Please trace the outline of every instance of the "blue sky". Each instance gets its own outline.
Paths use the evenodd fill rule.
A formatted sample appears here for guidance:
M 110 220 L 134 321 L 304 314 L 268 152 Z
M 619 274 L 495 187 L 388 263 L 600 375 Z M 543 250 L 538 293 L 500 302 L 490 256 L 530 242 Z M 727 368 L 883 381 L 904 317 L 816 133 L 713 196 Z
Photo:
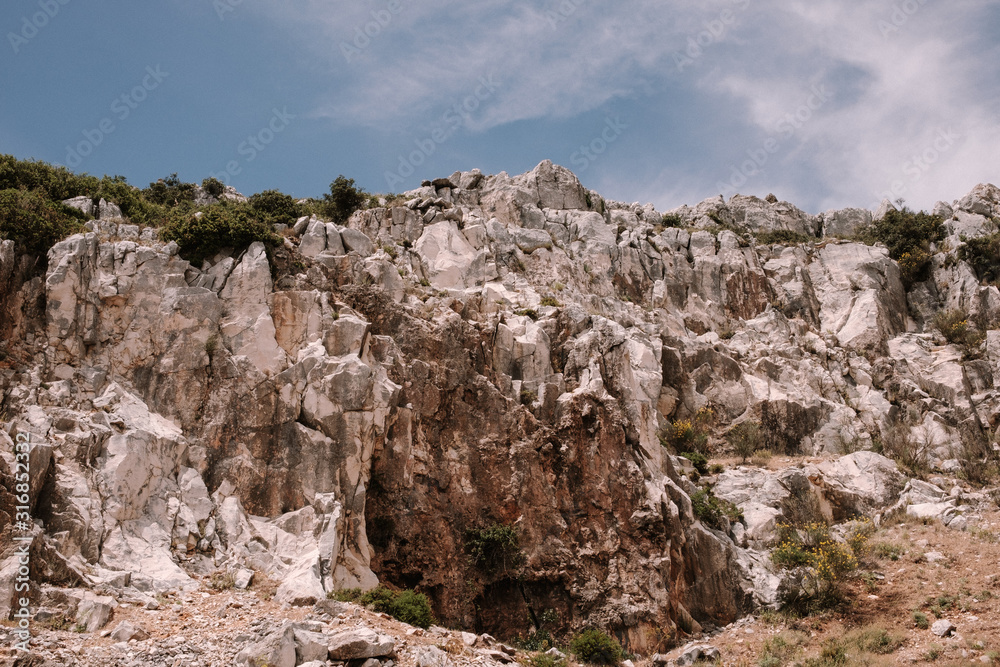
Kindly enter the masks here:
M 654 203 L 661 211 L 723 193 L 774 194 L 813 213 L 844 205 L 868 207 L 889 192 L 919 209 L 962 196 L 979 182 L 1000 183 L 1000 0 L 689 0 L 551 1 L 364 0 L 353 2 L 310 0 L 8 0 L 0 9 L 0 91 L 0 152 L 62 164 L 95 174 L 122 174 L 139 187 L 174 172 L 190 182 L 215 174 L 247 194 L 274 187 L 299 197 L 321 195 L 340 173 L 372 192 L 402 191 L 457 170 L 521 173 L 546 158 L 573 169 L 587 186 L 612 199 Z

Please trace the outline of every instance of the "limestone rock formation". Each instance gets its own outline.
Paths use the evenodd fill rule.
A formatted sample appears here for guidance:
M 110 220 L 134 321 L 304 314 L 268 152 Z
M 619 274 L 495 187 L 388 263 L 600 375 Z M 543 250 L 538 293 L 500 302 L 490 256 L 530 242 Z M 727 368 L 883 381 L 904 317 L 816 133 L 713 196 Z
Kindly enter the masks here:
M 89 586 L 139 597 L 192 588 L 216 572 L 229 573 L 245 586 L 257 575 L 278 581 L 277 601 L 309 606 L 340 589 L 388 583 L 430 594 L 438 619 L 478 631 L 514 636 L 551 609 L 560 632 L 595 624 L 616 632 L 635 652 L 649 652 L 702 626 L 730 623 L 759 604 L 773 602 L 777 583 L 764 551 L 778 522 L 811 498 L 818 516 L 837 521 L 903 503 L 906 512 L 946 500 L 923 492 L 873 449 L 891 434 L 926 443 L 931 464 L 962 458 L 967 443 L 1000 424 L 1000 341 L 993 332 L 975 357 L 938 337 L 925 314 L 950 306 L 1000 315 L 1000 300 L 955 253 L 962 235 L 986 231 L 1000 210 L 997 188 L 983 185 L 948 208 L 954 245 L 935 254 L 931 278 L 907 291 L 887 250 L 841 239 L 871 221 L 871 213 L 850 209 L 811 216 L 787 203 L 741 196 L 675 209 L 667 219 L 652 206 L 608 201 L 585 189 L 572 173 L 547 161 L 520 177 L 460 171 L 404 195 L 405 205 L 358 211 L 341 227 L 315 217 L 300 219 L 271 259 L 261 244 L 194 266 L 104 202 L 94 210 L 101 218 L 50 250 L 45 271 L 0 242 L 0 388 L 4 418 L 0 477 L 13 479 L 15 437 L 32 440 L 32 599 L 49 586 Z M 710 413 L 716 441 L 734 424 L 756 420 L 776 451 L 846 457 L 772 473 L 736 467 L 716 477 L 715 493 L 743 507 L 745 522 L 720 531 L 699 521 L 689 497 L 696 488 L 659 442 L 665 428 Z M 468 556 L 470 535 L 493 524 L 515 527 L 524 557 L 516 572 L 487 567 Z M 240 660 L 291 664 L 318 655 L 308 629 L 287 626 L 247 647 Z M 336 660 L 374 657 L 392 649 L 381 637 L 346 638 Z M 7 530 L 0 565 L 0 612 L 9 611 L 17 565 Z M 78 607 L 88 628 L 110 622 L 111 606 L 87 597 Z M 809 242 L 755 245 L 753 234 L 785 231 Z M 0 490 L 2 525 L 12 525 L 14 497 Z

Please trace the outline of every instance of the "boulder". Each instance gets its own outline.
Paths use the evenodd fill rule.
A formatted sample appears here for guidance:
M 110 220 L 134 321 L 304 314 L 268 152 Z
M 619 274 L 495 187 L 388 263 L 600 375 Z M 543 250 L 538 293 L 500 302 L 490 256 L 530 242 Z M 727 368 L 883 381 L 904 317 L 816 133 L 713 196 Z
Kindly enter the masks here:
M 93 216 L 95 209 L 92 197 L 82 196 L 71 198 L 72 199 L 63 200 L 62 203 L 67 206 L 81 211 L 88 216 Z
M 75 619 L 78 626 L 82 626 L 85 632 L 91 633 L 96 632 L 106 626 L 112 617 L 114 609 L 117 605 L 112 597 L 97 595 L 87 590 L 78 604 Z
M 424 273 L 432 285 L 441 289 L 461 289 L 483 284 L 485 277 L 485 254 L 473 248 L 454 221 L 442 221 L 426 227 L 413 248 L 421 258 Z
M 941 619 L 934 622 L 931 627 L 931 632 L 939 637 L 947 637 L 956 631 L 956 626 L 950 621 L 946 619 Z
M 149 634 L 143 629 L 135 626 L 131 623 L 127 621 L 123 621 L 115 627 L 110 636 L 113 641 L 118 642 L 127 642 L 134 638 L 138 641 L 142 641 L 149 638 Z
M 416 660 L 416 667 L 450 667 L 453 663 L 446 652 L 435 646 L 427 646 L 418 653 Z
M 387 635 L 381 635 L 375 631 L 364 627 L 341 630 L 332 634 L 327 638 L 327 642 L 329 659 L 342 661 L 381 657 L 391 655 L 396 645 L 394 639 Z
M 319 632 L 315 632 L 302 629 L 294 629 L 293 632 L 296 650 L 296 664 L 299 665 L 314 661 L 326 661 L 328 654 L 327 637 Z
M 349 252 L 356 252 L 364 257 L 368 257 L 374 253 L 375 249 L 374 245 L 369 237 L 361 231 L 355 229 L 345 228 L 340 231 L 340 236 L 344 248 Z
M 326 224 L 316 218 L 311 218 L 301 238 L 298 249 L 301 254 L 308 258 L 314 258 L 327 249 L 327 228 Z
M 239 652 L 234 660 L 237 665 L 246 665 L 250 667 L 256 667 L 260 665 L 268 665 L 272 667 L 295 667 L 298 663 L 294 628 L 289 625 L 285 626 L 271 633 L 259 641 L 248 646 Z

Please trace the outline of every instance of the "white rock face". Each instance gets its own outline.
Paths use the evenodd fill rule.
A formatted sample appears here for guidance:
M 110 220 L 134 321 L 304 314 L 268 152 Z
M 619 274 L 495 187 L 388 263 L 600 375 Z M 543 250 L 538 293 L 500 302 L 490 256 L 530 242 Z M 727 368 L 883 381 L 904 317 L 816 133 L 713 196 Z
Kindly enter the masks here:
M 821 306 L 820 319 L 822 331 L 834 333 L 841 347 L 854 350 L 876 349 L 882 347 L 888 339 L 901 332 L 905 326 L 906 302 L 898 267 L 883 250 L 854 243 L 827 244 L 818 254 L 818 261 L 810 266 L 811 281 Z
M 953 238 L 935 250 L 931 279 L 904 292 L 898 266 L 883 249 L 826 237 L 852 234 L 878 216 L 856 208 L 811 215 L 775 198 L 717 197 L 661 215 L 652 205 L 606 201 L 563 168 L 546 161 L 520 176 L 460 172 L 432 181 L 384 207 L 355 212 L 343 227 L 315 217 L 301 218 L 271 254 L 259 243 L 194 267 L 149 232 L 118 218 L 107 201 L 88 229 L 53 246 L 44 280 L 29 280 L 13 243 L 0 241 L 1 389 L 14 431 L 37 434 L 30 496 L 48 518 L 38 533 L 61 569 L 84 581 L 135 596 L 191 587 L 213 572 L 234 573 L 243 588 L 259 573 L 279 582 L 279 602 L 310 605 L 336 589 L 420 582 L 449 623 L 463 623 L 458 563 L 470 516 L 516 524 L 529 562 L 529 584 L 565 580 L 565 617 L 616 626 L 628 620 L 630 637 L 707 618 L 720 625 L 776 599 L 779 583 L 764 549 L 775 540 L 778 523 L 802 515 L 838 522 L 859 514 L 877 518 L 891 507 L 961 528 L 976 519 L 956 497 L 906 481 L 892 462 L 867 450 L 897 432 L 926 447 L 929 461 L 956 471 L 972 437 L 1000 419 L 1000 339 L 992 331 L 981 348 L 945 345 L 931 324 L 939 309 L 964 308 L 972 320 L 1000 313 L 1000 289 L 983 285 L 956 253 L 961 237 L 987 233 L 1000 205 L 997 188 L 982 185 L 960 201 L 939 206 Z M 735 423 L 758 422 L 768 444 L 781 454 L 811 453 L 827 460 L 776 472 L 734 466 L 716 477 L 715 494 L 742 507 L 745 522 L 715 531 L 696 519 L 689 497 L 698 487 L 658 442 L 668 426 L 709 415 L 715 448 Z M 308 661 L 322 644 L 303 626 L 263 637 L 243 660 Z M 0 565 L 0 594 L 10 590 L 16 569 L 9 559 Z M 757 245 L 756 235 L 784 231 L 798 242 Z M 4 465 L 13 468 L 11 435 L 0 429 Z
M 485 256 L 474 249 L 453 221 L 443 221 L 426 227 L 415 245 L 415 249 L 422 260 L 425 274 L 433 286 L 444 289 L 462 289 L 482 284 L 485 277 Z

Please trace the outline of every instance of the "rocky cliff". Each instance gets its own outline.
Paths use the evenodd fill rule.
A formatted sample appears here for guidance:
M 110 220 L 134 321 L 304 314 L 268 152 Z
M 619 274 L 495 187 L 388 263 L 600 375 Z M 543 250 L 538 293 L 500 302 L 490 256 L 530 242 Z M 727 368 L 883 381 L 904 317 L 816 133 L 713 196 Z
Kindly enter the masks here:
M 905 480 L 886 459 L 867 452 L 785 476 L 761 497 L 764 481 L 719 477 L 717 491 L 743 506 L 747 521 L 722 530 L 704 525 L 692 511 L 693 482 L 659 440 L 672 424 L 710 413 L 713 443 L 735 423 L 759 421 L 772 448 L 789 453 L 840 455 L 880 447 L 890 433 L 902 434 L 933 465 L 953 467 L 975 458 L 1000 420 L 1000 333 L 990 329 L 972 351 L 948 344 L 932 326 L 934 313 L 955 308 L 984 323 L 1000 321 L 1000 290 L 982 284 L 958 251 L 968 239 L 997 232 L 1000 189 L 983 185 L 953 204 L 938 204 L 948 236 L 933 247 L 929 279 L 908 286 L 885 248 L 843 239 L 873 221 L 871 212 L 853 209 L 810 215 L 787 203 L 736 195 L 670 211 L 603 200 L 567 170 L 547 162 L 518 177 L 461 172 L 429 182 L 387 207 L 359 211 L 343 226 L 304 217 L 272 252 L 261 244 L 193 266 L 149 230 L 106 216 L 51 249 L 43 276 L 7 242 L 0 245 L 3 429 L 0 509 L 6 547 L 0 569 L 0 614 L 9 615 L 17 572 L 14 438 L 30 433 L 31 593 L 36 602 L 53 586 L 86 587 L 145 595 L 195 588 L 215 571 L 254 572 L 281 582 L 275 599 L 294 605 L 312 604 L 334 590 L 387 583 L 427 592 L 440 621 L 507 637 L 533 629 L 544 611 L 554 632 L 596 625 L 612 630 L 636 652 L 653 651 L 702 626 L 723 625 L 775 599 L 777 583 L 764 551 L 776 518 L 790 515 L 789 496 L 814 498 L 816 511 L 835 521 L 861 511 L 876 513 L 899 499 Z M 524 559 L 517 568 L 485 569 L 467 554 L 470 531 L 494 525 L 514 527 Z M 757 244 L 765 232 L 785 243 Z M 878 484 L 858 483 L 879 469 Z

